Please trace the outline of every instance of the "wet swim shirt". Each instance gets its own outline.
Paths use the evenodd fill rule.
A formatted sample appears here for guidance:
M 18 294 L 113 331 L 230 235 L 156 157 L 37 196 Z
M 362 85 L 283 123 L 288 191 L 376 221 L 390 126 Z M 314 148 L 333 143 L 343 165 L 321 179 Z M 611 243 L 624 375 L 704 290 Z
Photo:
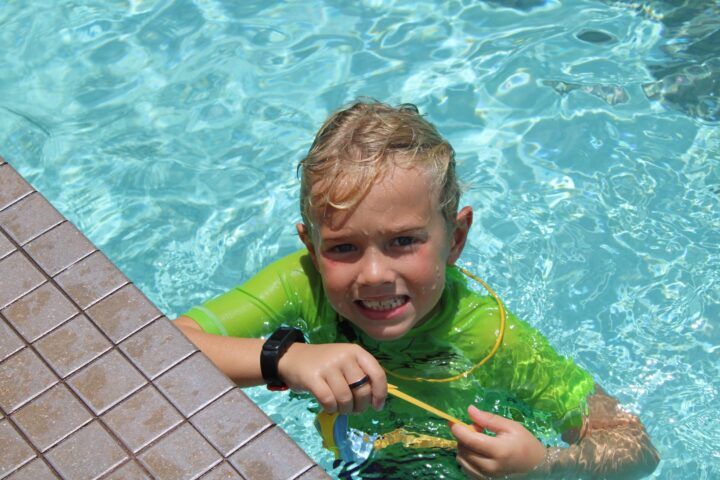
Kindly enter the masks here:
M 196 321 L 205 332 L 227 336 L 263 338 L 283 324 L 298 327 L 304 331 L 309 343 L 325 343 L 355 341 L 375 356 L 385 369 L 407 376 L 430 378 L 446 378 L 466 371 L 490 352 L 499 332 L 499 311 L 494 299 L 471 290 L 464 276 L 454 267 L 446 268 L 446 286 L 435 315 L 399 339 L 388 341 L 376 341 L 353 326 L 350 336 L 338 328 L 341 319 L 328 302 L 324 294 L 321 279 L 306 250 L 301 250 L 271 264 L 245 283 L 189 311 L 185 315 Z M 401 380 L 388 376 L 389 381 L 398 385 L 400 389 L 459 418 L 467 418 L 466 409 L 469 403 L 519 421 L 539 436 L 581 425 L 588 395 L 593 391 L 594 383 L 590 375 L 572 361 L 558 354 L 538 331 L 508 312 L 504 338 L 498 351 L 491 359 L 466 378 L 447 383 L 430 383 Z M 390 397 L 383 412 L 370 412 L 350 418 L 354 426 L 382 433 L 406 424 L 409 418 L 423 431 L 436 435 L 439 430 L 447 430 L 445 423 L 424 416 L 422 410 Z

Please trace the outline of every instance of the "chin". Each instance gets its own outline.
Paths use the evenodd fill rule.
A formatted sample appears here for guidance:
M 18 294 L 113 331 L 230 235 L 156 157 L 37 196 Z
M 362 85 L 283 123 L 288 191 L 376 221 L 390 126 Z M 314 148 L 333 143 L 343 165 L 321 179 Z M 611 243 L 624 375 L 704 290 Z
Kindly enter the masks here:
M 410 329 L 397 326 L 382 327 L 378 328 L 379 327 L 368 329 L 358 325 L 366 334 L 375 340 L 380 341 L 389 341 L 396 340 L 403 337 Z

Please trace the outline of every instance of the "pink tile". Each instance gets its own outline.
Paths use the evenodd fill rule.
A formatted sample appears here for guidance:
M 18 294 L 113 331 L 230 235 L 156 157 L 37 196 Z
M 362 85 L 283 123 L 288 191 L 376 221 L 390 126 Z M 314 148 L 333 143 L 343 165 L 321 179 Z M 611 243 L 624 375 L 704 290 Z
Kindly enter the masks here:
M 0 308 L 4 308 L 11 303 L 29 292 L 47 280 L 34 265 L 20 252 L 16 251 L 0 261 Z
M 87 313 L 97 326 L 109 336 L 114 342 L 118 343 L 153 320 L 161 316 L 161 312 L 133 285 L 126 285 L 88 309 Z
M 11 413 L 44 391 L 57 382 L 55 375 L 47 368 L 36 354 L 29 348 L 25 348 L 0 363 L 0 405 L 6 413 Z
M 223 459 L 203 437 L 188 424 L 184 424 L 166 436 L 140 455 L 139 459 L 151 473 L 156 478 L 164 479 L 195 478 L 213 467 Z M 185 452 L 180 456 L 178 452 Z
M 165 317 L 161 317 L 123 342 L 120 346 L 121 349 L 140 370 L 152 379 L 190 355 L 198 349 Z
M 43 196 L 36 192 L 34 192 L 6 209 L 0 212 L 0 225 L 18 244 L 22 245 L 62 222 L 63 218 L 57 210 L 49 204 Z
M 235 388 L 191 417 L 191 422 L 223 455 L 227 455 L 246 443 L 274 424 L 239 388 Z
M 301 474 L 296 480 L 330 480 L 331 478 L 323 469 L 316 465 L 307 471 Z
M 0 260 L 6 256 L 10 253 L 14 251 L 16 248 L 10 241 L 6 235 L 0 230 Z
M 7 164 L 3 164 L 0 168 L 0 210 L 4 210 L 5 208 L 31 193 L 33 189 L 16 171 Z
M 0 478 L 15 470 L 36 456 L 31 447 L 27 444 L 13 427 L 8 420 L 0 420 L 0 452 L 3 452 L 0 456 Z
M 69 222 L 64 222 L 25 245 L 24 249 L 48 275 L 53 276 L 97 250 L 76 227 Z
M 128 458 L 126 453 L 121 447 L 101 425 L 99 421 L 93 421 L 50 450 L 45 457 L 64 478 L 71 479 L 94 479 L 118 465 Z
M 116 350 L 111 350 L 109 353 L 96 360 L 69 378 L 68 384 L 97 415 L 102 413 L 143 386 L 146 382 L 140 373 Z
M 137 392 L 103 415 L 104 421 L 132 451 L 136 452 L 163 434 L 183 421 L 183 418 L 178 412 L 154 387 L 150 386 Z
M 36 342 L 35 347 L 39 353 L 49 364 L 62 379 L 110 349 L 112 345 L 106 338 L 82 313 Z
M 294 478 L 312 467 L 313 463 L 301 449 L 278 427 L 272 427 L 240 449 L 229 458 L 231 464 L 246 478 L 268 479 L 273 478 Z
M 105 480 L 148 480 L 151 478 L 136 461 L 129 461 L 102 479 Z
M 89 411 L 76 399 L 65 385 L 58 384 L 38 397 L 34 400 L 17 411 L 12 417 L 16 423 L 39 450 L 44 451 L 87 423 L 93 418 Z
M 83 309 L 88 307 L 128 283 L 127 278 L 100 252 L 95 252 L 58 275 L 55 279 L 63 290 Z
M 76 315 L 79 311 L 52 283 L 48 282 L 15 302 L 1 312 L 8 320 L 25 338 L 28 342 L 32 342 L 49 331 Z
M 43 460 L 39 458 L 36 458 L 8 477 L 8 480 L 53 480 L 59 478 Z
M 6 321 L 0 316 L 0 362 L 4 359 L 16 352 L 25 346 L 25 344 L 18 335 L 14 333 Z
M 196 353 L 155 380 L 155 384 L 184 415 L 190 416 L 232 388 L 233 386 L 227 377 L 220 372 L 202 353 Z
M 243 480 L 239 473 L 229 464 L 224 462 L 212 469 L 212 470 L 201 477 L 201 480 Z

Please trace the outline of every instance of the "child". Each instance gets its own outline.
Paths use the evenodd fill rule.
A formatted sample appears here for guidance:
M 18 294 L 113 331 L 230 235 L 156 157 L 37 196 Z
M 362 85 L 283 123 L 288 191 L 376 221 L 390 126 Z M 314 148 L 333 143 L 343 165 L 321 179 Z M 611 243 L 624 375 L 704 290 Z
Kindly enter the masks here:
M 241 387 L 267 383 L 270 388 L 311 392 L 326 412 L 364 413 L 350 416 L 350 423 L 366 432 L 382 434 L 380 445 L 390 445 L 396 437 L 405 445 L 438 446 L 425 450 L 423 464 L 432 465 L 427 459 L 456 443 L 439 437 L 447 436 L 447 425 L 394 397 L 386 400 L 388 379 L 413 396 L 464 419 L 466 408 L 476 431 L 457 425 L 450 426 L 458 445 L 452 452 L 464 473 L 473 478 L 515 474 L 579 476 L 643 476 L 653 471 L 659 459 L 638 419 L 622 410 L 581 368 L 556 353 L 536 330 L 509 314 L 501 316 L 498 300 L 475 293 L 454 265 L 463 250 L 473 218 L 471 207 L 460 208 L 453 149 L 411 104 L 394 108 L 378 102 L 359 102 L 332 115 L 320 129 L 306 158 L 300 163 L 302 223 L 296 229 L 306 249 L 277 261 L 241 286 L 188 312 L 175 321 L 185 334 Z M 378 477 L 392 478 L 397 464 L 365 468 L 367 475 L 379 469 Z M 572 446 L 546 448 L 536 436 L 551 444 L 557 432 Z M 402 455 L 403 448 L 396 443 L 394 455 Z M 503 415 L 482 412 L 471 404 Z

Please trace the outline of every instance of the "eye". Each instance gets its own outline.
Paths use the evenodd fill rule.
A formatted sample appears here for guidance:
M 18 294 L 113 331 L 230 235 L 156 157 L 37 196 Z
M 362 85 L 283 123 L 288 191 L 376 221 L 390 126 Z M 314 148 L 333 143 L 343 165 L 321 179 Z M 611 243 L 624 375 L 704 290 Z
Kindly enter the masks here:
M 408 236 L 401 236 L 394 239 L 393 240 L 393 246 L 404 247 L 410 246 L 416 243 L 416 239 L 414 237 Z
M 355 247 L 351 244 L 339 244 L 332 247 L 329 250 L 334 253 L 349 253 L 355 251 Z

